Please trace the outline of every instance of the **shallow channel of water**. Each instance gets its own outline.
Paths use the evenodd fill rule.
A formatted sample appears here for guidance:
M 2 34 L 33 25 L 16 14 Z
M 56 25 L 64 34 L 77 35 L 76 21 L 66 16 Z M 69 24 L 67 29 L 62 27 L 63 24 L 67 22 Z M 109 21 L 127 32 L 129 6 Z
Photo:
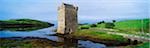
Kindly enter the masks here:
M 0 38 L 3 39 L 1 38 L 6 38 L 19 37 L 17 38 L 21 37 L 20 38 L 32 37 L 35 38 L 33 37 L 40 38 L 44 38 L 49 40 L 50 41 L 59 42 L 63 42 L 63 44 L 64 42 L 63 47 L 68 47 L 83 48 L 106 48 L 106 45 L 105 44 L 97 43 L 87 40 L 85 40 L 87 41 L 83 40 L 69 39 L 61 37 L 55 36 L 50 36 L 50 34 L 55 34 L 55 32 L 51 31 L 55 29 L 54 27 L 50 27 L 48 28 L 40 29 L 32 31 L 17 31 L 3 30 L 0 31 Z M 56 43 L 52 43 L 51 45 L 58 44 Z M 55 45 L 58 46 L 63 46 L 61 45 Z

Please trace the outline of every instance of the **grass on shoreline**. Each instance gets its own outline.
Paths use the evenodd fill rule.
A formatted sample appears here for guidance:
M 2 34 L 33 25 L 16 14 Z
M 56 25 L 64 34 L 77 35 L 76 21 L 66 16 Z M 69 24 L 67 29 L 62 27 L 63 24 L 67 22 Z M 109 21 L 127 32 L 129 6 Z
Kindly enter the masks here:
M 60 46 L 64 43 L 58 42 L 54 42 L 49 40 L 41 39 L 20 39 L 22 38 L 18 39 L 2 39 L 1 37 L 0 42 L 0 48 L 55 48 L 59 47 L 57 48 L 62 47 Z M 53 46 L 53 44 L 57 45 L 58 46 Z
M 122 36 L 118 35 L 108 34 L 104 32 L 99 32 L 91 30 L 85 29 L 83 30 L 79 30 L 78 32 L 74 32 L 73 35 L 77 37 L 86 37 L 93 38 L 94 40 L 94 38 L 106 41 L 112 41 L 125 42 L 128 40 Z
M 149 48 L 150 46 L 150 42 L 144 42 L 144 43 L 132 46 L 126 46 L 123 48 Z

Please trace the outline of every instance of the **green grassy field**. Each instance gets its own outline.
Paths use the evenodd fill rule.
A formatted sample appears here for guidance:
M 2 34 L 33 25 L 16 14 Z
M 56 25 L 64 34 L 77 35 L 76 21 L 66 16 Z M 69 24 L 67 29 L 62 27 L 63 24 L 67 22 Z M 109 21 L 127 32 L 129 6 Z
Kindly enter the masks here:
M 114 30 L 119 30 L 117 31 L 113 31 L 116 32 L 128 34 L 132 34 L 134 35 L 143 36 L 149 38 L 150 36 L 148 35 L 149 31 L 150 27 L 149 29 L 150 25 L 149 27 L 150 21 L 150 19 L 144 19 L 142 20 L 139 19 L 135 20 L 129 20 L 119 21 L 114 23 L 115 25 L 113 29 Z M 105 27 L 105 23 L 100 23 L 102 24 L 96 24 L 96 27 L 91 27 L 91 25 L 89 24 L 81 25 L 80 24 L 79 29 L 86 29 L 95 28 L 99 28 L 99 30 L 106 29 Z M 144 33 L 142 34 L 141 35 L 142 29 L 143 28 Z M 106 32 L 110 32 L 108 31 L 110 30 L 106 31 Z M 102 32 L 104 32 L 103 30 Z M 143 22 L 142 23 L 142 21 L 143 21 Z
M 93 39 L 98 39 L 108 41 L 112 41 L 125 42 L 128 40 L 122 36 L 118 35 L 116 35 L 108 34 L 104 32 L 100 32 L 88 29 L 83 29 L 85 30 L 79 30 L 78 32 L 74 32 L 73 35 L 77 37 L 87 37 Z
M 149 26 L 150 28 L 149 24 L 150 26 L 150 19 L 144 19 L 142 20 L 139 19 L 135 20 L 129 20 L 119 21 L 114 23 L 115 27 L 111 29 L 116 30 L 118 30 L 113 32 L 116 32 L 128 34 L 132 34 L 145 37 L 149 38 L 150 36 L 145 34 L 145 33 L 149 33 L 149 28 L 150 30 Z M 79 37 L 82 36 L 87 37 L 100 39 L 104 40 L 108 40 L 109 41 L 114 40 L 122 42 L 126 41 L 126 39 L 121 36 L 117 35 L 113 35 L 105 33 L 101 31 L 97 32 L 99 31 L 89 30 L 93 28 L 98 28 L 100 30 L 106 29 L 105 26 L 107 24 L 103 23 L 100 23 L 102 24 L 96 24 L 96 27 L 91 27 L 91 25 L 89 24 L 84 25 L 80 25 L 79 28 L 80 30 L 79 31 L 74 33 L 74 35 L 79 36 Z M 132 46 L 127 46 L 127 48 L 148 48 L 150 43 L 149 42 L 145 42 L 147 43 L 144 43 Z M 144 34 L 141 34 L 142 30 L 143 27 Z M 108 30 L 104 32 L 109 32 L 109 30 Z
M 114 26 L 114 29 L 117 29 L 117 30 L 129 31 L 132 32 L 133 31 L 133 32 L 142 32 L 142 30 L 143 30 L 144 32 L 149 32 L 149 30 L 150 28 L 149 27 L 150 27 L 149 23 L 150 24 L 150 19 L 143 19 L 143 20 L 137 19 L 137 20 L 124 20 L 124 21 L 119 21 L 119 22 L 116 22 L 114 23 L 115 26 Z M 106 25 L 105 23 L 101 23 L 101 24 L 96 24 L 97 27 L 94 28 L 105 28 Z M 83 27 L 83 28 L 93 28 L 93 27 L 90 27 L 89 23 L 88 25 L 81 25 L 80 27 Z M 142 21 L 143 21 L 143 22 Z M 143 28 L 143 29 L 142 29 Z
M 115 28 L 118 29 L 128 31 L 134 31 L 141 32 L 143 27 L 144 32 L 148 32 L 149 29 L 150 19 L 143 19 L 143 23 L 142 20 L 129 20 L 117 22 L 115 24 Z

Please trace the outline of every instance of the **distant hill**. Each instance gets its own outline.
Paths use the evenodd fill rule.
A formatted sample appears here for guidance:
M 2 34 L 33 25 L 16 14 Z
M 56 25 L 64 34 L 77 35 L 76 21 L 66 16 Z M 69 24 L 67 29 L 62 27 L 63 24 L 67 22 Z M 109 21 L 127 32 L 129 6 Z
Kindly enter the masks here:
M 47 27 L 54 26 L 54 24 L 46 22 L 36 20 L 28 19 L 12 19 L 10 20 L 0 20 L 0 26 L 1 28 L 6 27 L 4 28 L 9 27 Z

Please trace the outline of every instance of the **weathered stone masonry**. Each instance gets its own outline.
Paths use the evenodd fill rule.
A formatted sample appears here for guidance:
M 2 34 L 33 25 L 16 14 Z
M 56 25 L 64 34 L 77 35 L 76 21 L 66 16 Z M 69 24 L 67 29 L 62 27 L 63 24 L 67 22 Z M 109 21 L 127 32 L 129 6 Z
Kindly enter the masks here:
M 64 3 L 62 5 L 58 7 L 58 24 L 57 33 L 62 34 L 69 34 L 73 32 L 76 32 L 78 27 L 78 22 L 77 15 L 78 7 L 76 7 L 76 6 Z

